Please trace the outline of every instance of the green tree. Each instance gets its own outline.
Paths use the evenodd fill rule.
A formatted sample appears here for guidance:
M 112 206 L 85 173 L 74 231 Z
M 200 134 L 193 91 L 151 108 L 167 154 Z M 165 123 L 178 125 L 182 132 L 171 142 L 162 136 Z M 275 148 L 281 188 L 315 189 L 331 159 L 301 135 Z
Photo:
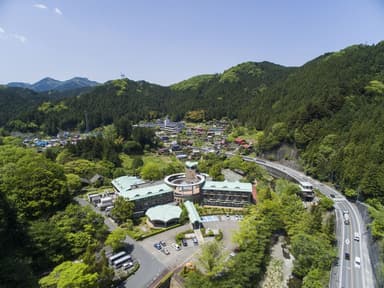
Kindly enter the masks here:
M 209 277 L 213 277 L 214 276 L 223 270 L 225 261 L 228 257 L 228 253 L 225 253 L 221 242 L 216 241 L 212 241 L 205 244 L 201 247 L 201 251 L 198 257 L 198 261 L 202 266 L 206 275 Z
M 97 287 L 98 273 L 87 273 L 88 267 L 85 263 L 80 262 L 76 262 L 66 261 L 59 265 L 47 276 L 40 279 L 39 283 L 41 287 L 46 288 L 56 287 L 59 288 L 90 288 Z
M 349 199 L 355 199 L 357 198 L 358 194 L 356 191 L 356 190 L 348 188 L 346 188 L 344 192 L 344 195 Z
M 82 186 L 81 180 L 79 176 L 75 174 L 69 173 L 70 174 L 66 174 L 66 176 L 68 188 L 72 195 L 79 191 L 81 191 L 80 190 Z
M 306 276 L 311 270 L 315 269 L 319 269 L 327 272 L 331 265 L 334 260 L 336 255 L 334 250 L 327 241 L 324 241 L 324 238 L 314 235 L 309 235 L 304 233 L 300 233 L 293 236 L 291 240 L 292 252 L 295 258 L 294 267 L 294 274 L 300 277 Z
M 9 198 L 15 206 L 21 216 L 30 219 L 35 219 L 44 215 L 47 216 L 52 215 L 56 210 L 65 206 L 69 201 L 69 192 L 67 188 L 66 178 L 62 167 L 41 155 L 27 149 L 5 146 L 0 146 L 0 158 L 2 155 L 2 163 L 0 163 L 0 189 L 6 192 Z
M 328 283 L 328 281 L 327 281 L 329 277 L 326 274 L 321 271 L 317 269 L 316 269 L 309 271 L 309 272 L 303 279 L 303 283 L 302 287 L 305 288 L 322 288 L 327 287 Z
M 109 234 L 105 242 L 105 244 L 111 246 L 112 248 L 115 252 L 125 247 L 124 241 L 127 235 L 127 233 L 125 229 L 121 228 L 117 228 Z
M 111 215 L 114 220 L 119 224 L 126 222 L 129 219 L 131 219 L 134 211 L 134 203 L 130 201 L 128 201 L 122 197 L 118 197 L 114 202 L 114 206 L 111 211 Z
M 164 176 L 159 165 L 160 164 L 152 163 L 154 162 L 145 163 L 141 170 L 141 176 L 143 179 L 152 180 L 159 180 Z

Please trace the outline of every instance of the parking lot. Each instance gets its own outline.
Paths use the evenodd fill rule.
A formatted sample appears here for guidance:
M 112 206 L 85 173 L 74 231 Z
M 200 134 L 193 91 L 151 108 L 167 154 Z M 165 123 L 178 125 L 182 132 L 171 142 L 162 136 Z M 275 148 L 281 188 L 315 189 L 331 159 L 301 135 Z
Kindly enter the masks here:
M 198 249 L 199 246 L 195 246 L 192 241 L 192 239 L 187 239 L 188 246 L 185 247 L 180 244 L 181 248 L 178 252 L 173 246 L 172 248 L 172 243 L 175 243 L 175 237 L 177 234 L 185 231 L 191 229 L 191 224 L 187 224 L 176 228 L 159 234 L 143 240 L 141 243 L 143 247 L 157 259 L 162 263 L 169 268 L 173 268 L 183 263 L 188 261 L 191 257 Z M 154 247 L 154 243 L 159 243 L 161 241 L 165 241 L 166 247 L 171 254 L 167 255 Z
M 195 245 L 191 239 L 186 239 L 188 245 L 186 246 L 180 245 L 180 250 L 178 251 L 171 245 L 176 242 L 175 238 L 177 234 L 191 229 L 191 225 L 189 223 L 182 226 L 159 234 L 146 239 L 141 242 L 142 246 L 158 260 L 166 266 L 171 269 L 191 260 L 198 251 L 201 244 Z M 240 217 L 236 217 L 233 215 L 229 216 L 223 215 L 217 216 L 211 215 L 213 216 L 204 216 L 204 222 L 203 224 L 205 228 L 220 229 L 223 233 L 223 243 L 226 250 L 231 251 L 235 248 L 235 244 L 232 241 L 232 236 L 235 231 L 238 230 Z M 168 256 L 162 251 L 155 248 L 153 244 L 161 242 L 159 241 L 165 241 L 166 247 L 169 252 Z

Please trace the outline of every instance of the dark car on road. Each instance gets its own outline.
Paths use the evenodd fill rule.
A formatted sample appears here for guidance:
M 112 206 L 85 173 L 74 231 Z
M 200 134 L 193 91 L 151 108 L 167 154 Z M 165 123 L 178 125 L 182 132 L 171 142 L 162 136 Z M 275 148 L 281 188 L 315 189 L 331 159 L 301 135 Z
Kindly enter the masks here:
M 350 255 L 347 251 L 345 254 L 345 258 L 346 260 L 350 260 Z

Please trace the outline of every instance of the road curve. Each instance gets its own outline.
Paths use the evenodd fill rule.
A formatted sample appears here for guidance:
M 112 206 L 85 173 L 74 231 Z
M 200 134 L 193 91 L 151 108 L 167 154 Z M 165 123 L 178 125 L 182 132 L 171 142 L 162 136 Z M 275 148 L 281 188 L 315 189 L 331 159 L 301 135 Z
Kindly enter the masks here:
M 368 243 L 367 230 L 360 214 L 355 204 L 351 203 L 339 192 L 333 188 L 323 184 L 318 181 L 307 176 L 303 173 L 281 164 L 276 163 L 257 158 L 253 158 L 245 156 L 243 160 L 248 161 L 252 161 L 269 169 L 273 169 L 278 171 L 297 181 L 306 181 L 312 183 L 313 187 L 317 189 L 324 195 L 331 198 L 336 203 L 334 204 L 336 215 L 336 234 L 338 245 L 338 249 L 339 261 L 337 266 L 333 267 L 331 274 L 329 287 L 334 288 L 370 288 L 375 287 L 375 281 L 369 254 L 368 249 Z M 350 224 L 344 224 L 343 214 L 348 212 L 350 219 Z M 360 241 L 354 240 L 355 233 L 359 233 Z M 356 257 L 361 259 L 360 265 L 355 263 Z M 345 253 L 349 253 L 350 257 L 346 260 Z M 232 153 L 228 153 L 227 156 L 232 156 Z

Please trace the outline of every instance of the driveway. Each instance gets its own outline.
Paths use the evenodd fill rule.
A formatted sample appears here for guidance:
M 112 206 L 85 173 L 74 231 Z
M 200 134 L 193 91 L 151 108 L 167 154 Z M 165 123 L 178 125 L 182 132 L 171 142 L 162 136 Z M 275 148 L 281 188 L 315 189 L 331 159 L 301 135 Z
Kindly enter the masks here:
M 136 259 L 140 263 L 140 267 L 138 271 L 133 275 L 128 278 L 125 282 L 125 287 L 134 287 L 141 288 L 150 287 L 153 282 L 164 272 L 167 271 L 166 266 L 162 264 L 159 260 L 150 253 L 145 250 L 147 249 L 143 247 L 140 242 L 136 241 L 128 236 L 125 241 L 125 242 L 129 248 L 129 252 L 135 260 Z M 103 216 L 105 220 L 104 222 L 108 227 L 110 231 L 116 230 L 117 226 L 113 221 L 97 208 L 92 205 L 84 199 L 77 197 L 74 199 L 82 206 L 87 206 L 91 207 L 94 211 Z

